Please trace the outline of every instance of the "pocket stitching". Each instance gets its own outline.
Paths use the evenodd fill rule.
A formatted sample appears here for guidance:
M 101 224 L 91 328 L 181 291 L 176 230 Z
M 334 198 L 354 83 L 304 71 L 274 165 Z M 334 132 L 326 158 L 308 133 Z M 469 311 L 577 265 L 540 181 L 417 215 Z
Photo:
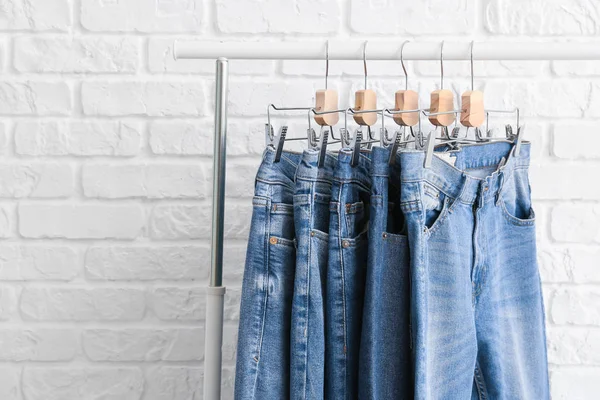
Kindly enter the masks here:
M 516 226 L 524 226 L 522 227 L 533 226 L 535 223 L 536 217 L 533 209 L 530 205 L 530 218 L 524 219 L 518 218 L 509 213 L 502 195 L 500 195 L 499 198 L 500 205 L 502 212 L 503 216 L 507 219 L 508 222 Z
M 296 240 L 294 239 L 289 239 L 277 236 L 271 235 L 270 235 L 268 241 L 269 239 L 269 244 L 272 246 L 279 245 L 284 247 L 288 247 L 295 248 L 296 246 Z M 277 241 L 273 242 L 273 240 L 274 239 Z
M 430 227 L 425 226 L 425 233 L 430 237 L 447 218 L 457 201 L 453 201 L 450 205 L 450 197 L 445 197 L 443 202 L 443 206 L 438 217 L 434 222 L 432 226 Z

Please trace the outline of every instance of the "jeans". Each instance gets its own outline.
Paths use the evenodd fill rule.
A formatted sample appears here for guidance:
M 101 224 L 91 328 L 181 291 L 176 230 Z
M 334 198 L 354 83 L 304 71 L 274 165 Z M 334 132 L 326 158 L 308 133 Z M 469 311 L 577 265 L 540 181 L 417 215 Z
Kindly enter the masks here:
M 400 173 L 399 154 L 394 165 L 389 162 L 390 153 L 388 149 L 376 146 L 372 151 L 370 213 L 369 229 L 368 262 L 359 359 L 359 399 L 408 399 L 413 397 L 413 387 L 409 325 L 410 298 L 409 275 L 409 260 L 408 237 L 403 233 L 404 227 L 403 216 L 400 209 Z
M 333 172 L 336 161 L 334 157 L 328 154 L 322 167 L 318 166 L 319 151 L 305 150 L 296 172 L 296 183 L 294 200 L 294 221 L 297 240 L 296 261 L 296 270 L 293 293 L 291 344 L 291 399 L 324 399 L 325 364 L 325 287 L 328 255 L 329 209 Z
M 370 164 L 370 153 L 362 153 L 356 166 L 351 165 L 352 151 L 348 149 L 341 149 L 338 155 L 338 162 L 335 170 L 331 194 L 329 236 L 329 248 L 326 287 L 326 299 L 325 398 L 330 399 L 357 399 L 358 387 L 358 367 L 368 245 L 369 198 L 371 193 Z
M 256 177 L 253 211 L 246 260 L 242 290 L 236 366 L 235 399 L 279 399 L 288 398 L 290 391 L 290 339 L 292 300 L 294 285 L 296 246 L 294 223 L 293 200 L 295 187 L 294 178 L 300 155 L 284 152 L 279 162 L 274 162 L 275 151 L 267 148 Z
M 514 156 L 512 143 L 494 143 L 466 147 L 448 158 L 454 162 L 454 167 L 435 156 L 430 168 L 423 168 L 424 153 L 413 151 L 401 153 L 401 206 L 407 221 L 410 248 L 411 280 L 411 319 L 414 354 L 415 399 L 549 399 L 549 393 L 543 305 L 540 279 L 536 261 L 535 218 L 531 205 L 528 171 L 530 146 L 523 143 L 519 157 Z

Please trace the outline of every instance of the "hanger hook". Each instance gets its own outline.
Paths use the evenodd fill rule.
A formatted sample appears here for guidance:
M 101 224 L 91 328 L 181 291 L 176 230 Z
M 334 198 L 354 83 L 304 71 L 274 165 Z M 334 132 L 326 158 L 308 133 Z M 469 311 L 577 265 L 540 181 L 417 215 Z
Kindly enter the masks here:
M 404 46 L 410 41 L 406 40 L 408 41 L 404 41 L 401 47 L 400 54 L 400 59 L 401 63 L 405 76 L 405 90 L 408 90 L 408 77 L 407 70 L 404 63 L 403 56 Z
M 326 43 L 326 60 L 325 79 L 325 88 L 327 91 L 328 87 L 328 81 L 329 63 L 329 40 L 327 40 Z
M 366 91 L 367 87 L 367 75 L 368 77 L 367 70 L 366 51 L 368 41 L 365 41 L 363 45 L 363 55 L 364 75 L 364 88 Z
M 444 41 L 441 42 L 440 54 L 440 58 L 441 76 L 441 85 L 440 89 L 443 89 L 444 78 L 444 74 L 443 55 Z
M 474 88 L 474 61 L 473 53 L 474 41 L 471 41 L 470 46 L 470 56 L 471 76 L 471 89 L 473 92 Z

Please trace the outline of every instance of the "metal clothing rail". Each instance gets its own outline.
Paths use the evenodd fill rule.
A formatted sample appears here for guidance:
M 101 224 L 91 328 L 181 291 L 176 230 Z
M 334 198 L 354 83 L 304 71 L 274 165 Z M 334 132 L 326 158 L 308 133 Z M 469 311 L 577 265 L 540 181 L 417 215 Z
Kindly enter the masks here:
M 299 42 L 202 42 L 176 41 L 173 46 L 174 59 L 216 59 L 216 79 L 213 183 L 211 265 L 209 286 L 207 290 L 207 304 L 205 336 L 204 400 L 219 400 L 221 395 L 221 385 L 223 314 L 225 288 L 222 283 L 223 261 L 223 238 L 224 216 L 227 118 L 228 59 L 258 59 L 279 60 L 286 59 L 325 60 L 327 44 L 323 41 Z M 475 60 L 600 60 L 600 43 L 583 42 L 525 43 L 475 43 L 471 54 L 471 42 L 456 43 L 448 42 L 444 45 L 443 56 L 444 60 Z M 328 55 L 329 60 L 362 60 L 365 41 L 348 41 L 340 42 L 330 41 Z M 406 44 L 403 54 L 403 60 L 440 60 L 440 42 L 411 42 Z M 369 41 L 365 56 L 369 60 L 399 60 L 402 40 L 395 42 Z
M 288 59 L 325 60 L 326 43 L 322 41 L 302 42 L 211 42 L 177 41 L 173 47 L 173 56 L 177 59 L 215 59 L 221 57 L 232 59 L 257 59 L 280 60 Z M 600 43 L 588 42 L 531 42 L 527 43 L 517 42 L 474 42 L 473 59 L 478 60 L 600 60 Z M 362 60 L 364 41 L 339 41 L 329 40 L 329 60 Z M 410 42 L 405 45 L 403 56 L 404 60 L 440 60 L 440 42 Z M 403 40 L 392 42 L 368 41 L 367 60 L 399 60 L 400 51 Z M 470 42 L 457 43 L 449 41 L 444 44 L 444 60 L 471 60 Z

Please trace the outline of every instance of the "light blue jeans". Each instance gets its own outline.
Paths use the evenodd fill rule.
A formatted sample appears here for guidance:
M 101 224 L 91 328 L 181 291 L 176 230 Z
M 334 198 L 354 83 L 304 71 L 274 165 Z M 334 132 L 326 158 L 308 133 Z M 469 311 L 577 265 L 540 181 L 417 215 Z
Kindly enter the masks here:
M 415 399 L 500 399 L 541 400 L 549 398 L 549 392 L 542 292 L 536 259 L 535 218 L 531 205 L 528 171 L 530 146 L 524 143 L 518 158 L 512 152 L 513 146 L 506 142 L 465 147 L 455 155 L 453 166 L 434 156 L 431 168 L 423 168 L 423 152 L 410 151 L 401 153 L 401 207 L 407 219 L 411 264 L 411 316 L 415 372 Z
M 316 400 L 324 398 L 325 369 L 325 288 L 328 254 L 329 211 L 332 180 L 336 159 L 328 154 L 322 167 L 318 166 L 319 151 L 305 150 L 296 171 L 296 182 L 294 200 L 294 219 L 297 242 L 295 278 L 292 311 L 291 354 L 291 399 Z
M 279 162 L 274 162 L 275 151 L 267 149 L 263 156 L 263 160 L 256 177 L 253 211 L 246 260 L 242 290 L 236 366 L 235 391 L 235 399 L 279 399 L 288 398 L 290 391 L 290 341 L 292 298 L 294 287 L 296 248 L 293 201 L 295 188 L 294 177 L 300 157 L 299 154 L 284 152 Z
M 389 165 L 390 151 L 381 147 L 376 147 L 372 150 L 371 175 L 372 185 L 370 203 L 368 258 L 359 363 L 359 399 L 412 399 L 413 387 L 409 325 L 410 300 L 408 239 L 404 232 L 404 220 L 400 207 L 400 164 L 398 155 L 395 164 Z

